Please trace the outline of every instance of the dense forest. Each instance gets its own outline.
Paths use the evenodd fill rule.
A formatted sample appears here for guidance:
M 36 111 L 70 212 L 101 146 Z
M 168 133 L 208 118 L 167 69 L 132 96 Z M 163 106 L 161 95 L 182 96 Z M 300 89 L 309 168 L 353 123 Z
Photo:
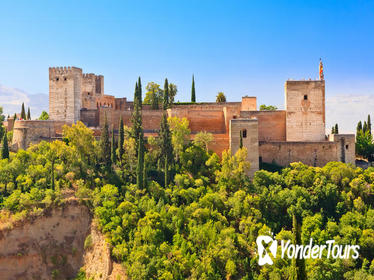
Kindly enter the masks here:
M 363 169 L 342 163 L 332 162 L 321 168 L 307 166 L 301 163 L 294 163 L 278 172 L 259 170 L 252 179 L 246 175 L 250 164 L 246 161 L 247 150 L 242 148 L 232 155 L 230 151 L 223 152 L 222 158 L 207 149 L 213 136 L 204 132 L 197 134 L 191 142 L 187 119 L 167 118 L 165 112 L 157 137 L 144 137 L 141 122 L 141 93 L 138 86 L 135 93 L 135 108 L 131 128 L 124 126 L 122 120 L 118 130 L 118 136 L 114 137 L 113 129 L 104 124 L 100 140 L 96 140 L 92 131 L 79 122 L 71 126 L 64 126 L 62 141 L 43 142 L 16 153 L 5 154 L 0 162 L 0 220 L 10 219 L 19 220 L 30 214 L 39 215 L 45 208 L 56 207 L 64 201 L 64 192 L 73 190 L 76 196 L 92 210 L 102 232 L 107 236 L 113 259 L 124 264 L 131 279 L 350 279 L 374 279 L 374 168 Z M 256 244 L 257 235 L 274 235 L 277 240 L 298 240 L 303 244 L 308 244 L 311 237 L 316 244 L 323 244 L 332 238 L 339 244 L 356 244 L 360 246 L 358 259 L 308 259 L 303 262 L 277 257 L 273 265 L 259 266 Z M 168 107 L 168 96 L 164 92 L 163 109 Z M 78 278 L 84 279 L 83 271 Z

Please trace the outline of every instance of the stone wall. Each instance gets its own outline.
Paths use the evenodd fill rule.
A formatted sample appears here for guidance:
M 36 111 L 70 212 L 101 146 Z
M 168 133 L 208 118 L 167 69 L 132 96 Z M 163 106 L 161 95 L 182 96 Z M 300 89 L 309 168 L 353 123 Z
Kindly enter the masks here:
M 88 127 L 98 127 L 99 125 L 99 110 L 95 109 L 82 109 L 81 112 L 81 121 Z
M 340 161 L 355 164 L 355 154 L 354 135 L 337 135 L 333 141 L 305 142 L 270 142 L 260 141 L 259 146 L 259 154 L 262 162 L 279 164 L 281 166 L 286 166 L 293 162 L 302 162 L 305 164 L 312 166 L 323 166 L 331 161 Z
M 63 125 L 68 123 L 63 121 L 41 120 L 17 120 L 14 125 L 13 132 L 13 137 L 11 146 L 11 150 L 15 151 L 19 149 L 27 149 L 30 144 L 36 144 L 43 140 L 49 141 L 53 138 L 61 134 Z
M 250 168 L 249 175 L 253 175 L 255 171 L 259 170 L 259 152 L 258 129 L 258 121 L 255 119 L 234 119 L 230 121 L 230 147 L 232 154 L 236 153 L 240 146 L 240 131 L 242 131 L 243 138 L 243 147 L 247 148 L 247 159 L 251 164 Z
M 321 141 L 325 140 L 325 81 L 310 81 L 287 81 L 285 84 L 285 96 L 286 102 L 285 106 L 286 110 L 286 141 Z
M 58 67 L 54 68 L 49 68 L 49 118 L 53 120 L 73 122 L 80 120 L 80 115 L 82 92 L 81 88 L 82 84 L 82 69 L 74 67 Z
M 286 141 L 286 112 L 280 110 L 276 111 L 240 111 L 240 118 L 247 118 L 251 119 L 256 118 L 258 121 L 259 141 Z

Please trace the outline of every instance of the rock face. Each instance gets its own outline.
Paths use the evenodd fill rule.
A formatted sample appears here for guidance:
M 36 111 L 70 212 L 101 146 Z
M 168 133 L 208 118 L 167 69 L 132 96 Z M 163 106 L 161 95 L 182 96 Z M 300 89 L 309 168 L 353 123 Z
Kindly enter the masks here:
M 84 243 L 87 235 L 89 234 L 91 222 L 91 216 L 88 208 L 80 204 L 76 201 L 69 201 L 66 205 L 49 211 L 42 216 L 16 225 L 11 230 L 7 229 L 0 231 L 0 279 L 65 279 L 74 278 L 79 270 L 84 264 Z
M 74 199 L 69 199 L 64 205 L 45 212 L 42 216 L 27 219 L 14 225 L 12 229 L 6 229 L 0 230 L 0 279 L 12 280 L 17 279 L 36 279 L 40 280 L 49 279 L 73 279 L 82 267 L 89 279 L 114 280 L 128 279 L 122 265 L 114 263 L 111 259 L 109 246 L 93 221 L 89 209 Z

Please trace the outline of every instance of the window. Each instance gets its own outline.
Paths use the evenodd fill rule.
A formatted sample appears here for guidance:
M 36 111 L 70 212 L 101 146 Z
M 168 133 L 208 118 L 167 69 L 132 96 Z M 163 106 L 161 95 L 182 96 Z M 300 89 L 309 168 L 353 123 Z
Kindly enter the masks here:
M 347 145 L 345 146 L 348 151 L 349 146 Z
M 58 78 L 57 76 L 56 81 L 59 81 L 59 77 Z
M 308 100 L 308 95 L 304 95 L 304 100 Z
M 68 80 L 66 79 L 68 78 L 64 77 L 64 81 Z
M 246 138 L 247 136 L 247 130 L 245 129 L 243 129 L 242 134 L 243 138 Z

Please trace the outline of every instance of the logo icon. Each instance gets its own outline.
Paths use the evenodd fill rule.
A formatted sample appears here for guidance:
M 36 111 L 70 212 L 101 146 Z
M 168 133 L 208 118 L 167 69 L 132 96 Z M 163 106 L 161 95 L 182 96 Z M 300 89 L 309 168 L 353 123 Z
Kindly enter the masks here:
M 267 264 L 272 265 L 273 261 L 268 252 L 265 246 L 267 247 L 274 258 L 276 257 L 277 249 L 277 240 L 276 240 L 269 236 L 263 235 L 261 235 L 257 237 L 256 242 L 258 250 L 259 257 L 259 261 L 258 262 L 260 266 Z M 267 245 L 270 244 L 270 246 Z

